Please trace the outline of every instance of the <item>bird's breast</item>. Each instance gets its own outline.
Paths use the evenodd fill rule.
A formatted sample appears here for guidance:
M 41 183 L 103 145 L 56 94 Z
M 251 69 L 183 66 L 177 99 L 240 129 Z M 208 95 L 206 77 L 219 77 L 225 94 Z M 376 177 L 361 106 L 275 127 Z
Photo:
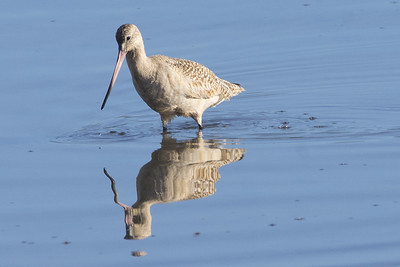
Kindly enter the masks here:
M 185 83 L 174 75 L 167 71 L 159 72 L 149 76 L 150 77 L 144 77 L 140 75 L 133 73 L 132 76 L 134 85 L 138 93 L 141 97 L 146 103 L 149 107 L 158 112 L 166 112 L 174 110 L 177 107 L 181 106 L 185 99 L 184 93 Z

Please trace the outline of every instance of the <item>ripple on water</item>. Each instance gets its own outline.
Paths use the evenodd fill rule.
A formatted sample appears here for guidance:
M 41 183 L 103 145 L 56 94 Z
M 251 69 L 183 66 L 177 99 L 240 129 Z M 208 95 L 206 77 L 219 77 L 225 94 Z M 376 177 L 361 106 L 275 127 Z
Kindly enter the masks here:
M 289 141 L 294 139 L 301 140 L 333 140 L 352 139 L 357 140 L 362 137 L 378 135 L 400 136 L 400 128 L 375 125 L 371 122 L 375 119 L 368 117 L 364 119 L 354 118 L 348 111 L 341 114 L 315 113 L 280 110 L 276 111 L 251 113 L 237 112 L 221 112 L 221 110 L 213 110 L 205 114 L 203 135 L 208 138 L 218 139 L 247 140 L 270 140 Z M 155 116 L 144 116 L 139 118 L 135 116 L 127 115 L 84 126 L 80 129 L 55 138 L 52 142 L 65 143 L 106 143 L 125 142 L 159 137 L 162 132 L 161 122 L 154 120 Z M 197 131 L 197 126 L 191 118 L 179 118 L 172 121 L 168 126 L 168 132 L 180 138 L 192 138 Z
M 58 143 L 104 143 L 127 142 L 136 140 L 140 140 L 144 138 L 159 135 L 159 129 L 157 129 L 155 124 L 149 121 L 148 122 L 138 119 L 134 116 L 125 115 L 117 118 L 112 118 L 101 122 L 85 125 L 79 129 L 69 133 L 56 137 L 51 141 Z

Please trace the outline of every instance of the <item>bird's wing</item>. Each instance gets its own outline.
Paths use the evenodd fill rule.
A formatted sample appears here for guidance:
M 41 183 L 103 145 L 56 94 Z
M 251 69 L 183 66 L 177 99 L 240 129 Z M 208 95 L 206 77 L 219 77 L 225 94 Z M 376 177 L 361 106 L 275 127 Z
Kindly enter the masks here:
M 167 57 L 165 61 L 169 66 L 181 73 L 185 77 L 188 84 L 189 85 L 185 92 L 187 98 L 200 98 L 207 99 L 216 96 L 220 97 L 221 101 L 228 99 L 232 96 L 236 95 L 244 90 L 241 86 L 237 84 L 233 84 L 218 77 L 208 68 L 196 62 L 184 59 L 171 58 Z

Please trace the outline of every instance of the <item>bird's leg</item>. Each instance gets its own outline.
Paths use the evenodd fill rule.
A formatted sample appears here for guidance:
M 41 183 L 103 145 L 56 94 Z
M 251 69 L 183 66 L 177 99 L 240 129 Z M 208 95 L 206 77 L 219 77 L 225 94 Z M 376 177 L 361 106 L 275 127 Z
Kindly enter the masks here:
M 171 119 L 170 117 L 164 115 L 164 116 L 160 114 L 161 119 L 163 128 L 163 132 L 166 132 L 167 130 L 167 125 Z
M 197 122 L 199 130 L 202 130 L 203 129 L 202 122 L 202 116 L 198 114 L 193 114 L 191 117 Z

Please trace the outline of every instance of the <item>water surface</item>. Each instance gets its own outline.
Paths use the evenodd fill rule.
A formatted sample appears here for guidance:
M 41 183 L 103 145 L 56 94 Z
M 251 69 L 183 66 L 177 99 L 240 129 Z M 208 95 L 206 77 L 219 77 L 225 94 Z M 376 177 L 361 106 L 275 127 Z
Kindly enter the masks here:
M 135 1 L 106 2 L 102 1 L 37 2 L 21 1 L 0 3 L 2 97 L 2 130 L 0 134 L 2 178 L 1 182 L 0 266 L 125 266 L 134 264 L 152 266 L 399 266 L 399 179 L 400 95 L 398 17 L 400 6 L 396 1 L 287 1 L 230 1 Z M 172 121 L 167 135 L 162 135 L 160 117 L 145 105 L 134 91 L 128 68 L 124 65 L 105 109 L 100 108 L 115 62 L 117 50 L 114 34 L 118 26 L 126 22 L 137 24 L 142 33 L 148 55 L 161 54 L 195 60 L 209 67 L 222 78 L 242 84 L 247 91 L 206 112 L 203 118 L 205 129 L 200 135 L 193 120 L 181 118 Z M 104 175 L 104 167 L 113 181 Z

